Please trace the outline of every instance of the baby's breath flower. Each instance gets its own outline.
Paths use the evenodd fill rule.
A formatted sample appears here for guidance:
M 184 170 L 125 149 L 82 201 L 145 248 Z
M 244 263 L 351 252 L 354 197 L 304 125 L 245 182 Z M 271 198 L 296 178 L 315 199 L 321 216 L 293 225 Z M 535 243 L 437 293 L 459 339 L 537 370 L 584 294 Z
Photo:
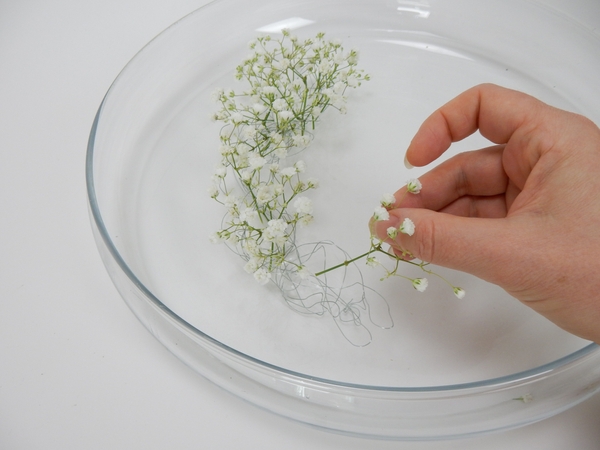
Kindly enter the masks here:
M 278 116 L 281 120 L 286 121 L 287 121 L 293 118 L 294 116 L 293 112 L 292 112 L 288 110 L 283 110 L 278 112 Z
M 284 245 L 287 240 L 286 230 L 288 226 L 287 222 L 281 219 L 269 220 L 267 227 L 263 233 L 263 237 L 265 241 L 274 243 L 280 246 Z
M 397 236 L 399 230 L 397 228 L 393 227 L 389 227 L 386 231 L 387 236 L 391 239 L 395 239 Z
M 308 226 L 309 225 L 313 222 L 314 218 L 312 215 L 308 214 L 307 214 L 303 216 L 302 216 L 299 221 L 300 225 L 304 226 Z
M 421 182 L 417 179 L 409 179 L 407 183 L 407 191 L 414 194 L 418 194 L 421 191 L 422 187 Z
M 297 173 L 296 168 L 294 167 L 285 167 L 279 171 L 279 174 L 283 177 L 291 178 L 293 176 Z
M 389 217 L 389 213 L 383 206 L 379 206 L 375 208 L 375 209 L 373 217 L 375 221 L 382 221 L 389 220 L 390 216 Z
M 250 167 L 253 170 L 258 170 L 262 168 L 266 163 L 266 159 L 258 155 L 254 154 L 249 157 L 249 161 Z
M 395 203 L 395 198 L 393 194 L 387 193 L 382 196 L 382 197 L 380 201 L 381 205 L 386 208 L 388 208 L 392 207 Z
M 466 294 L 466 293 L 462 288 L 458 287 L 454 287 L 453 290 L 455 295 L 460 299 L 464 298 Z
M 302 266 L 298 268 L 297 272 L 296 272 L 300 279 L 304 280 L 309 278 L 311 274 L 310 273 L 306 267 Z
M 381 264 L 380 263 L 375 256 L 368 256 L 366 260 L 366 265 L 370 267 L 376 267 Z
M 303 173 L 306 169 L 306 165 L 303 160 L 298 160 L 294 165 L 295 170 L 299 173 Z
M 244 118 L 243 114 L 239 112 L 234 112 L 230 117 L 231 121 L 235 124 L 240 124 L 244 122 Z
M 227 174 L 227 169 L 225 166 L 221 165 L 220 165 L 215 168 L 214 175 L 219 178 L 224 178 Z
M 288 105 L 285 99 L 280 98 L 276 100 L 273 103 L 272 107 L 277 111 L 281 111 L 286 110 L 288 109 Z
M 322 32 L 314 38 L 301 41 L 284 29 L 283 38 L 276 40 L 267 35 L 258 37 L 249 43 L 250 53 L 235 70 L 237 79 L 247 81 L 248 85 L 242 92 L 216 90 L 211 97 L 222 107 L 211 118 L 225 123 L 220 133 L 222 162 L 216 169 L 212 178 L 215 183 L 209 190 L 209 195 L 226 206 L 228 210 L 223 229 L 214 234 L 211 238 L 214 242 L 228 241 L 247 260 L 245 267 L 262 284 L 268 282 L 272 271 L 284 267 L 298 267 L 299 275 L 304 269 L 302 265 L 286 260 L 294 246 L 295 226 L 308 225 L 313 219 L 312 200 L 300 194 L 319 185 L 315 179 L 302 180 L 301 175 L 307 167 L 302 160 L 291 166 L 284 161 L 288 154 L 304 148 L 310 144 L 314 127 L 323 111 L 330 106 L 344 113 L 347 88 L 358 86 L 368 76 L 357 70 L 350 57 L 353 53 L 345 54 L 338 41 L 325 40 Z M 242 194 L 233 193 L 228 179 L 237 176 Z
M 271 278 L 271 274 L 266 270 L 263 268 L 261 268 L 257 270 L 253 273 L 255 279 L 260 285 L 264 285 L 268 283 Z
M 409 218 L 405 218 L 399 229 L 400 232 L 408 235 L 411 236 L 414 234 L 415 230 L 415 226 L 411 219 Z
M 215 232 L 210 235 L 210 241 L 215 244 L 222 243 L 224 240 L 222 235 L 221 232 Z
M 319 181 L 315 178 L 308 178 L 307 181 L 307 186 L 310 188 L 318 188 L 319 184 Z
M 428 280 L 425 278 L 416 278 L 412 280 L 412 284 L 415 289 L 420 292 L 424 292 L 426 289 L 428 285 Z
M 215 198 L 219 195 L 219 191 L 217 187 L 218 186 L 212 185 L 207 190 L 208 193 L 211 198 Z
M 293 204 L 294 209 L 296 210 L 298 214 L 312 214 L 313 210 L 313 207 L 312 202 L 309 198 L 305 197 L 297 197 Z
M 262 261 L 259 259 L 255 257 L 251 258 L 250 258 L 244 266 L 244 270 L 248 273 L 253 273 L 257 271 L 260 267 L 262 265 Z

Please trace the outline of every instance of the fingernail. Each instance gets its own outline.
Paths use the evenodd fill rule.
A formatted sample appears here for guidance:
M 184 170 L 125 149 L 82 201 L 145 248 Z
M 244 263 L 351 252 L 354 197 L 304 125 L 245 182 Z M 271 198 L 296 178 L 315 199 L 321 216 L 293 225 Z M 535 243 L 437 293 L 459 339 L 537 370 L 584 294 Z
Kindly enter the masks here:
M 412 169 L 414 167 L 408 160 L 406 155 L 405 154 L 404 160 L 404 164 L 407 169 Z

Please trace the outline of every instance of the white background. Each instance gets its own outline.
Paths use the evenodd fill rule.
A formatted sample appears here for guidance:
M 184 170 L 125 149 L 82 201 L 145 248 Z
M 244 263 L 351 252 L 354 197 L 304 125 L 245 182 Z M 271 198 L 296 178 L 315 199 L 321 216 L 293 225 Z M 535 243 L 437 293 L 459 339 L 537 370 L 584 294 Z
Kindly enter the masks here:
M 204 0 L 0 0 L 0 264 L 0 449 L 196 449 L 200 448 L 325 449 L 512 449 L 600 449 L 600 395 L 544 422 L 508 432 L 461 441 L 418 443 L 370 441 L 327 433 L 300 425 L 258 409 L 221 390 L 186 367 L 161 346 L 135 319 L 115 290 L 97 254 L 88 219 L 84 175 L 84 159 L 89 130 L 102 97 L 123 66 L 149 40 L 173 22 L 207 2 Z M 600 4 L 594 0 L 544 0 L 594 29 L 600 21 Z

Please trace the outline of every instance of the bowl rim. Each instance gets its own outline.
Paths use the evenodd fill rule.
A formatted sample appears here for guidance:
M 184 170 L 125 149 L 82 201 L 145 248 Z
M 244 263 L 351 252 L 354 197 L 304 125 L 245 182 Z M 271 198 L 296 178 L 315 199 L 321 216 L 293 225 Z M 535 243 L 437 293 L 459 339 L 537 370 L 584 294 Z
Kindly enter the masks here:
M 104 244 L 112 257 L 126 276 L 145 295 L 145 300 L 153 304 L 162 316 L 166 316 L 204 343 L 224 351 L 235 358 L 267 370 L 272 371 L 307 382 L 326 385 L 331 387 L 348 388 L 377 392 L 414 393 L 455 392 L 486 388 L 495 388 L 501 385 L 517 383 L 548 375 L 600 351 L 600 346 L 592 342 L 582 348 L 555 360 L 532 368 L 506 375 L 477 381 L 442 385 L 431 385 L 412 387 L 359 384 L 313 376 L 281 367 L 251 356 L 221 342 L 192 325 L 169 308 L 145 286 L 129 267 L 118 251 L 104 223 L 96 195 L 94 177 L 94 146 L 100 118 L 105 105 L 115 85 L 129 66 L 137 60 L 138 56 L 168 31 L 175 27 L 188 18 L 220 0 L 214 0 L 184 16 L 163 30 L 140 49 L 127 63 L 115 78 L 103 98 L 94 118 L 89 137 L 86 152 L 85 167 L 86 189 L 89 209 L 93 221 Z

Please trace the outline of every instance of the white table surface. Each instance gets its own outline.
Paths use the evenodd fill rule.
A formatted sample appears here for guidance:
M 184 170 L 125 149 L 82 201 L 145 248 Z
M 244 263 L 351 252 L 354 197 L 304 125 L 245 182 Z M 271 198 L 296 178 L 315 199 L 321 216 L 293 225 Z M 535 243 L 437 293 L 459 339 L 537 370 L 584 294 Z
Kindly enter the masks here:
M 550 419 L 521 429 L 467 440 L 423 443 L 372 441 L 327 433 L 300 425 L 258 409 L 216 387 L 183 365 L 144 329 L 118 295 L 102 265 L 91 234 L 85 194 L 84 161 L 89 130 L 102 97 L 122 67 L 149 40 L 174 21 L 204 4 L 207 0 L 0 0 L 0 197 L 2 213 L 0 227 L 0 449 L 254 449 L 488 449 L 600 449 L 600 395 Z M 543 0 L 595 29 L 600 21 L 600 3 L 595 0 Z

